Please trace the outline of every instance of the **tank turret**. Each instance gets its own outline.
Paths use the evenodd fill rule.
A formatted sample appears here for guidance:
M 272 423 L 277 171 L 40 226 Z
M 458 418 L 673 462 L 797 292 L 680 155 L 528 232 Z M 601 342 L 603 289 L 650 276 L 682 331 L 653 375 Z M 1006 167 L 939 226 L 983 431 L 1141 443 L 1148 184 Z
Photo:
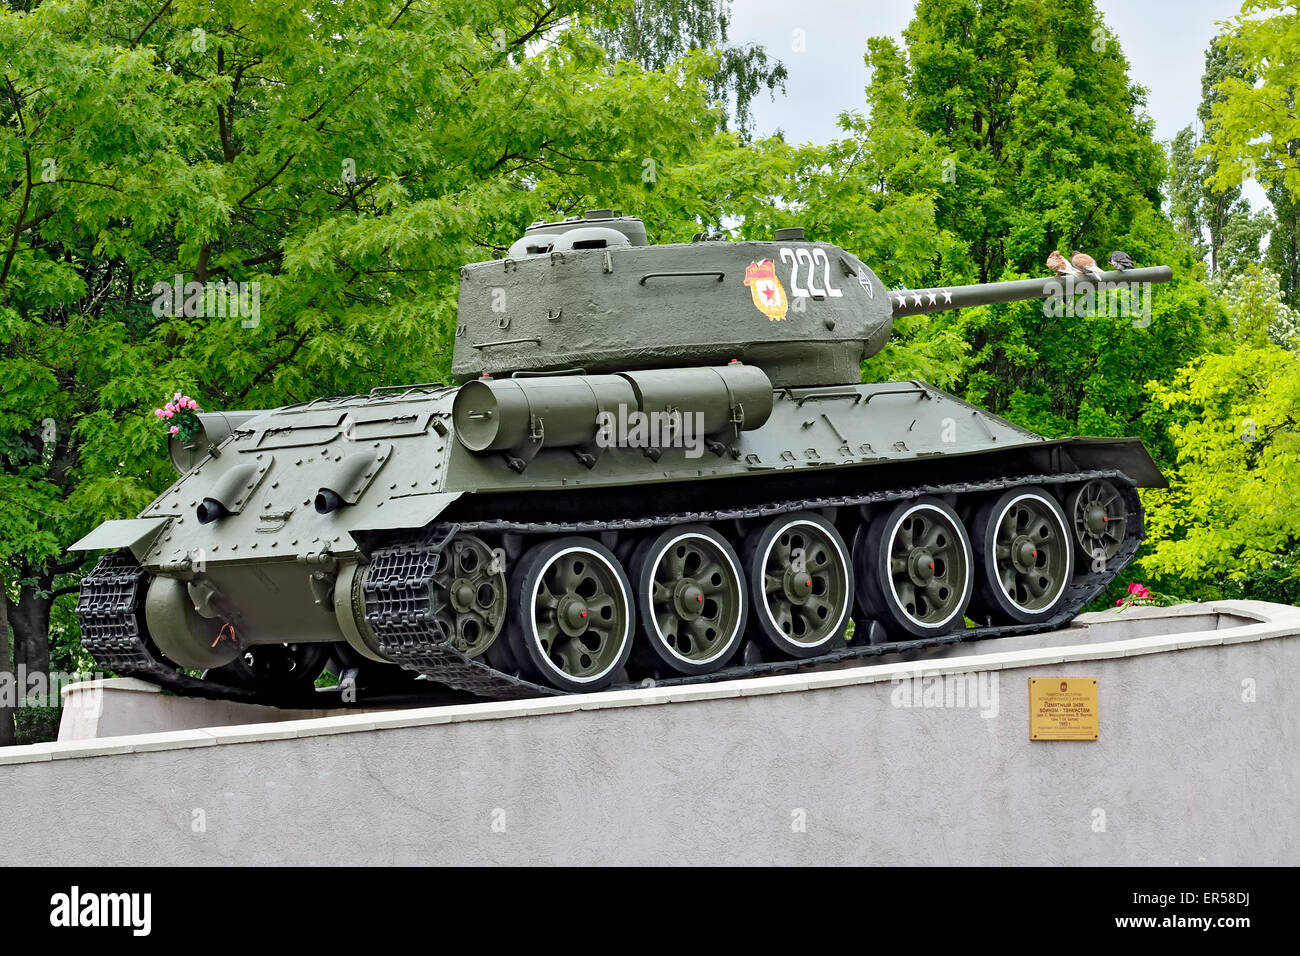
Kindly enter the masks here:
M 533 224 L 501 259 L 463 267 L 453 357 L 453 377 L 462 382 L 488 375 L 581 369 L 589 373 L 725 364 L 734 359 L 762 369 L 775 387 L 798 387 L 859 382 L 861 361 L 882 349 L 898 316 L 1063 294 L 1063 281 L 1048 278 L 920 290 L 888 290 L 878 276 L 855 255 L 833 244 L 806 240 L 802 228 L 778 229 L 773 241 L 713 242 L 649 245 L 642 220 L 601 209 L 565 221 Z M 1102 282 L 1165 282 L 1171 277 L 1168 266 L 1108 274 Z M 1072 290 L 1081 292 L 1095 282 L 1080 278 Z
M 1047 439 L 920 381 L 861 383 L 860 361 L 882 349 L 896 317 L 990 303 L 1073 295 L 1169 279 L 1165 266 L 1076 280 L 1036 279 L 947 288 L 891 290 L 852 253 L 783 228 L 768 242 L 701 241 L 651 246 L 641 220 L 594 209 L 581 218 L 532 225 L 502 258 L 463 267 L 453 358 L 454 385 L 389 386 L 272 409 L 202 413 L 196 433 L 170 440 L 179 479 L 136 517 L 105 522 L 72 548 L 109 551 L 83 580 L 77 611 L 84 645 L 102 667 L 182 693 L 300 707 L 477 697 L 503 698 L 740 677 L 1061 626 L 1132 561 L 1143 536 L 1138 488 L 1165 481 L 1138 439 Z M 324 669 L 335 675 L 329 691 L 315 686 Z

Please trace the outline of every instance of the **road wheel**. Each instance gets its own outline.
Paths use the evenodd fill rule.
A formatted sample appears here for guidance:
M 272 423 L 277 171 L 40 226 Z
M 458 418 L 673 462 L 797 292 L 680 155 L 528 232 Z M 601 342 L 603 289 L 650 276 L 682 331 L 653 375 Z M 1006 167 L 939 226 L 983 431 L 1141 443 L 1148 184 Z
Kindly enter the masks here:
M 1103 479 L 1096 479 L 1087 482 L 1067 497 L 1065 513 L 1071 525 L 1082 556 L 1090 563 L 1097 560 L 1108 561 L 1118 552 L 1126 537 L 1127 521 L 1127 509 L 1119 490 L 1110 482 Z
M 742 641 L 747 619 L 747 595 L 740 560 L 733 547 L 716 531 L 706 525 L 698 524 L 669 529 L 640 545 L 632 563 L 641 631 L 638 647 L 634 652 L 642 664 L 651 667 L 667 667 L 680 674 L 701 674 L 716 671 L 727 663 Z
M 871 522 L 854 556 L 857 573 L 864 581 L 862 601 L 871 617 L 879 621 L 892 638 L 937 636 L 962 629 L 973 586 L 971 545 L 960 518 L 952 508 L 938 497 L 925 497 L 901 503 Z
M 609 685 L 625 665 L 632 647 L 633 618 L 631 586 L 618 560 L 609 549 L 588 537 L 571 536 L 539 544 L 525 553 L 510 576 L 508 636 L 513 658 L 535 679 L 566 691 L 594 691 Z
M 979 509 L 975 520 L 977 580 L 976 605 L 1001 620 L 1019 623 L 1037 623 L 1053 616 L 1066 598 L 1073 565 L 1070 536 L 1064 511 L 1052 496 L 1041 487 L 1011 489 Z
M 819 656 L 842 643 L 852 602 L 853 576 L 845 544 L 834 526 L 822 516 L 808 510 L 776 517 L 752 533 L 745 543 L 746 567 L 753 610 L 752 621 L 759 639 L 783 655 L 803 659 Z

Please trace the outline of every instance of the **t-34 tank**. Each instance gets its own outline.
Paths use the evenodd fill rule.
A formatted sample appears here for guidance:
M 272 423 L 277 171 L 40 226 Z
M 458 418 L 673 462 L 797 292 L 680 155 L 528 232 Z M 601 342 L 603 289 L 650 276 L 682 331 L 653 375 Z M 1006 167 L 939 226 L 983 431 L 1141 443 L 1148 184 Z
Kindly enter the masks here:
M 1044 439 L 922 382 L 861 383 L 860 363 L 882 347 L 897 316 L 1059 294 L 1055 279 L 893 292 L 851 253 L 785 228 L 770 241 L 650 245 L 642 221 L 595 209 L 582 218 L 533 225 L 502 258 L 463 267 L 452 363 L 458 386 L 413 385 L 265 410 L 202 414 L 203 433 L 170 449 L 181 477 L 136 519 L 107 522 L 73 547 L 111 550 L 84 581 L 78 608 L 85 645 L 103 667 L 188 693 L 301 705 L 329 667 L 350 703 L 455 691 L 496 698 L 746 676 L 902 649 L 1060 627 L 1131 561 L 1144 533 L 1137 488 L 1164 484 L 1138 439 Z M 1168 267 L 1105 274 L 1102 286 L 1168 281 Z

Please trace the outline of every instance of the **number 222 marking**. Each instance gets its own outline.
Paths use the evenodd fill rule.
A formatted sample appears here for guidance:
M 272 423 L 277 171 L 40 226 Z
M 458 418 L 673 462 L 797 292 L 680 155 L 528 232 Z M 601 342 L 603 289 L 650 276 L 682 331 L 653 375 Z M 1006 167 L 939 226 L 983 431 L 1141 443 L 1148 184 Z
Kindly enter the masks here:
M 805 248 L 793 249 L 789 247 L 782 247 L 778 252 L 783 263 L 787 261 L 791 263 L 790 283 L 792 296 L 801 297 L 842 297 L 842 291 L 832 286 L 830 274 L 830 263 L 826 252 L 820 248 L 809 249 Z M 807 267 L 807 288 L 800 284 L 800 273 L 801 263 Z M 816 271 L 817 262 L 822 265 L 822 284 L 818 285 Z

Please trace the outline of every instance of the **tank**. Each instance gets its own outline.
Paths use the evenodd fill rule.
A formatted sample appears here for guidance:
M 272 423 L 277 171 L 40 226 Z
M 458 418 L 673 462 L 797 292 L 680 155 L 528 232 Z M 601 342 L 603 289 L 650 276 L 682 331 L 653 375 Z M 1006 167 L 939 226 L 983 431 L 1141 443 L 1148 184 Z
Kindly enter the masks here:
M 1144 535 L 1138 488 L 1164 486 L 1163 477 L 1137 438 L 1043 438 L 921 381 L 862 383 L 861 361 L 881 350 L 898 316 L 1168 281 L 1167 266 L 1076 280 L 1035 279 L 959 287 L 893 290 L 851 252 L 783 228 L 769 241 L 649 244 L 642 220 L 595 209 L 580 217 L 533 225 L 499 258 L 462 267 L 450 384 L 414 384 L 270 409 L 202 414 L 199 435 L 170 444 L 179 479 L 136 518 L 106 522 L 72 547 L 106 552 L 83 582 L 77 609 L 85 646 L 103 668 L 183 693 L 291 706 L 520 697 L 728 679 L 1063 626 L 1131 561 Z

